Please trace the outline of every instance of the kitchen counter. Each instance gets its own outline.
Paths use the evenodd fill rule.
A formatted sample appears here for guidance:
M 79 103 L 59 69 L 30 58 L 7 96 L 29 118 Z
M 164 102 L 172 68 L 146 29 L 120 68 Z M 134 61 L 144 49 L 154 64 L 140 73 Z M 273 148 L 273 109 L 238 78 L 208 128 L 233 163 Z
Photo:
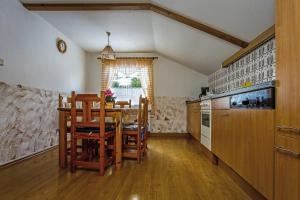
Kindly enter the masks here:
M 260 84 L 245 88 L 243 88 L 228 92 L 219 94 L 216 94 L 212 96 L 211 95 L 211 99 L 215 99 L 223 97 L 230 96 L 243 93 L 254 91 L 262 89 L 271 88 L 276 86 L 276 81 L 269 81 L 271 82 L 267 82 Z
M 243 93 L 254 91 L 258 90 L 263 89 L 274 87 L 276 86 L 276 81 L 271 81 L 267 82 L 260 84 L 245 88 L 243 88 L 232 91 L 219 94 L 216 94 L 208 96 L 201 97 L 201 99 L 191 100 L 186 101 L 187 104 L 195 103 L 200 102 L 204 100 L 213 99 L 221 98 L 223 97 L 230 96 Z
M 187 99 L 186 104 L 198 103 L 201 102 L 201 99 L 196 99 L 194 100 L 188 100 Z

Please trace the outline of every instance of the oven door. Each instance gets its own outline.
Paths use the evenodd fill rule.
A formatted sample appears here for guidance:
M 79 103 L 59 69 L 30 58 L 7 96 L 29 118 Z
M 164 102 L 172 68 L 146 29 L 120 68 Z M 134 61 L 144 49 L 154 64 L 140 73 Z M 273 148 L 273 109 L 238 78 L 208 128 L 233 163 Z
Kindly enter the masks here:
M 211 150 L 211 110 L 201 110 L 201 144 L 203 144 L 207 149 Z
M 203 126 L 207 128 L 210 128 L 210 118 L 211 116 L 210 111 L 201 111 L 201 126 Z

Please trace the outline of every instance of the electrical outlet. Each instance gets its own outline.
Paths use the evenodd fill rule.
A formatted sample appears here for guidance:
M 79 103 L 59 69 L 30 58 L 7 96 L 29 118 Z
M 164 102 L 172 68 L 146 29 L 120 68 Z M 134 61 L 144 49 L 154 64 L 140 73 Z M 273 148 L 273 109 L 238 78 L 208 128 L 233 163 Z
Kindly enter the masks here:
M 4 66 L 4 59 L 1 59 L 0 57 L 0 66 Z

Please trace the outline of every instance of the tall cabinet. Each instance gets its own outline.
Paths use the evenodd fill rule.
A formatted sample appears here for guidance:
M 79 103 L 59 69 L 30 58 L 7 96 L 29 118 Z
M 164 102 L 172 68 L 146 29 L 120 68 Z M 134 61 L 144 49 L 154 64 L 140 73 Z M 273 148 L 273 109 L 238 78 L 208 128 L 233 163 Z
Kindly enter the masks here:
M 276 92 L 276 118 L 275 151 L 275 200 L 283 200 L 287 199 L 292 200 L 300 200 L 300 0 L 276 0 L 276 39 L 277 51 L 276 55 L 277 59 L 276 70 L 277 70 L 276 74 L 278 81 Z

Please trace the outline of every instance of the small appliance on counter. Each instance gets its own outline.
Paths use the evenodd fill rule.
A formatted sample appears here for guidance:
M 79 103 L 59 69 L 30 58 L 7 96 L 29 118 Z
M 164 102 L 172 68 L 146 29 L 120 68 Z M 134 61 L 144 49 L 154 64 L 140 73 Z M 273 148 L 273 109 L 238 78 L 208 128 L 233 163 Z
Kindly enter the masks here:
M 201 87 L 201 94 L 199 95 L 199 99 L 204 96 L 206 96 L 209 92 L 209 87 Z
M 275 88 L 265 88 L 267 89 L 262 89 L 255 91 L 248 92 L 246 93 L 238 94 L 231 96 L 230 103 L 230 107 L 234 109 L 274 109 L 275 107 Z

